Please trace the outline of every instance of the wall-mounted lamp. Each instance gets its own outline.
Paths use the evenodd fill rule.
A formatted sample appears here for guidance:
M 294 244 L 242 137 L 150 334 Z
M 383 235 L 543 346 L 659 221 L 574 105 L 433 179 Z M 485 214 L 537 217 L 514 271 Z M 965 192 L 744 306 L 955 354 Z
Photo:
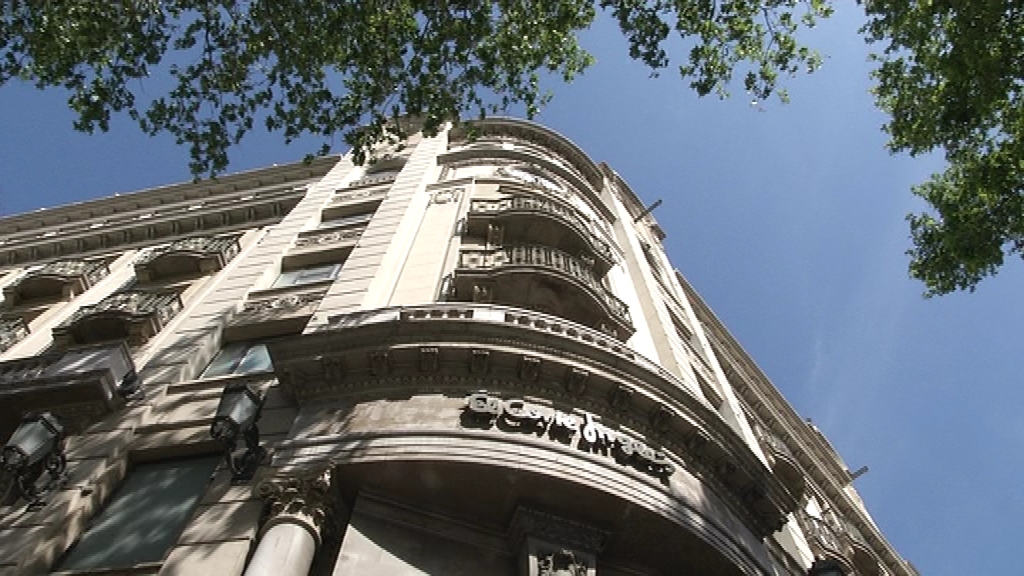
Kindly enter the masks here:
M 808 572 L 808 576 L 846 576 L 846 574 L 839 562 L 829 559 L 817 559 L 811 566 Z
M 259 432 L 256 424 L 260 416 L 264 400 L 258 391 L 246 384 L 240 383 L 233 383 L 226 386 L 222 394 L 211 428 L 211 436 L 225 444 L 225 459 L 233 473 L 233 481 L 237 483 L 245 482 L 251 479 L 267 451 L 259 445 Z M 239 438 L 244 439 L 246 447 L 243 454 L 235 456 L 236 449 Z
M 57 418 L 47 411 L 42 413 L 26 415 L 0 454 L 1 464 L 15 476 L 15 482 L 21 496 L 26 499 L 31 507 L 39 504 L 42 497 L 56 488 L 66 480 L 66 458 L 63 450 L 64 428 Z M 47 471 L 49 477 L 40 487 L 39 478 Z

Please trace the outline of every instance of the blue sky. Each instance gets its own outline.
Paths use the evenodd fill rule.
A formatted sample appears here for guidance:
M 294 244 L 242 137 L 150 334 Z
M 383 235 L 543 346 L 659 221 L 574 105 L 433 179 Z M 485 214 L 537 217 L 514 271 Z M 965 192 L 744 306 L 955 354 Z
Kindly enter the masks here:
M 922 285 L 906 277 L 907 211 L 923 209 L 908 188 L 942 167 L 940 158 L 891 157 L 884 150 L 883 118 L 870 99 L 867 48 L 856 32 L 860 17 L 852 3 L 841 3 L 835 17 L 807 35 L 829 58 L 819 73 L 787 82 L 793 103 L 753 106 L 741 91 L 730 100 L 698 99 L 670 72 L 655 80 L 627 58 L 625 45 L 612 27 L 602 22 L 584 38 L 599 63 L 571 86 L 553 85 L 555 99 L 538 119 L 576 142 L 597 161 L 607 161 L 646 201 L 665 200 L 655 214 L 666 231 L 669 256 L 801 414 L 819 425 L 853 470 L 867 464 L 871 471 L 855 481 L 872 514 L 891 542 L 927 576 L 1000 573 L 1019 563 L 1015 533 L 1024 512 L 1024 495 L 1014 484 L 1024 466 L 1024 437 L 1021 336 L 1024 325 L 1024 266 L 1012 259 L 999 276 L 985 281 L 975 293 L 924 300 Z M 167 138 L 147 139 L 126 120 L 115 121 L 110 133 L 91 137 L 74 133 L 62 95 L 11 85 L 0 89 L 0 215 L 187 180 L 187 154 Z M 316 144 L 285 147 L 276 136 L 257 135 L 234 151 L 232 171 L 299 159 Z

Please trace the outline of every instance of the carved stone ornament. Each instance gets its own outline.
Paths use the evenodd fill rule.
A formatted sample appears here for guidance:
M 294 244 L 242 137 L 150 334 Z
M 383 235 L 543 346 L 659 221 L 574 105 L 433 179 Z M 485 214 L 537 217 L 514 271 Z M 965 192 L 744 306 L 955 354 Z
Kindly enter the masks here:
M 3 289 L 6 307 L 16 306 L 23 301 L 39 299 L 44 300 L 69 299 L 89 289 L 109 273 L 109 269 L 104 261 L 68 260 L 58 260 L 47 264 L 37 269 L 30 271 L 16 283 Z
M 82 307 L 61 324 L 53 329 L 54 340 L 58 345 L 91 343 L 106 340 L 126 339 L 131 345 L 142 345 L 158 332 L 182 309 L 183 305 L 178 293 L 159 293 L 130 290 L 110 295 L 94 305 Z
M 566 549 L 561 549 L 541 556 L 538 560 L 539 576 L 587 576 L 587 567 L 586 563 L 579 559 L 573 551 Z
M 143 282 L 182 275 L 208 274 L 219 270 L 238 254 L 240 250 L 237 236 L 196 236 L 175 241 L 165 246 L 157 247 L 142 254 L 135 262 L 136 276 Z
M 432 198 L 432 202 L 435 204 L 444 204 L 459 201 L 465 188 L 459 187 L 449 189 L 441 190 L 434 192 Z
M 269 503 L 269 517 L 262 529 L 263 533 L 274 525 L 285 522 L 298 524 L 306 528 L 313 536 L 319 547 L 323 531 L 331 520 L 331 512 L 336 503 L 332 488 L 332 472 L 329 468 L 297 473 L 290 476 L 265 479 L 257 484 L 254 490 L 257 496 Z
M 0 318 L 0 353 L 5 351 L 23 339 L 29 334 L 29 330 L 24 321 L 21 317 L 15 316 L 7 318 Z
M 552 548 L 573 550 L 579 553 L 597 554 L 603 549 L 608 533 L 589 525 L 573 520 L 519 505 L 514 514 L 509 529 L 510 539 L 515 543 L 523 542 L 528 537 L 535 538 L 550 544 Z
M 246 302 L 241 312 L 245 313 L 286 312 L 297 310 L 307 305 L 319 302 L 323 296 L 323 292 L 307 292 L 309 293 L 289 294 L 284 294 L 274 298 L 270 298 Z
M 295 243 L 295 248 L 303 248 L 336 244 L 349 243 L 358 241 L 365 229 L 365 225 L 361 227 L 345 229 L 319 233 L 298 238 Z

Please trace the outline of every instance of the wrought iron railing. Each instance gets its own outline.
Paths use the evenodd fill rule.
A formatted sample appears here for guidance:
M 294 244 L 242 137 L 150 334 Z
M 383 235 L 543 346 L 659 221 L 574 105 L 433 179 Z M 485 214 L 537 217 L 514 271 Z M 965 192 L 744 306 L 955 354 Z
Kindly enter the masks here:
M 590 243 L 597 255 L 610 262 L 613 260 L 612 250 L 608 243 L 590 231 L 590 227 L 584 217 L 573 208 L 549 199 L 530 196 L 513 196 L 499 200 L 475 200 L 471 202 L 470 214 L 497 214 L 518 211 L 539 211 L 556 217 L 565 222 Z
M 514 245 L 490 250 L 465 250 L 460 253 L 460 267 L 467 269 L 496 269 L 505 267 L 522 266 L 540 267 L 557 271 L 573 278 L 588 288 L 595 297 L 604 304 L 610 313 L 620 321 L 631 324 L 628 307 L 624 302 L 609 292 L 599 280 L 589 265 L 581 259 L 565 252 L 551 247 L 534 245 Z

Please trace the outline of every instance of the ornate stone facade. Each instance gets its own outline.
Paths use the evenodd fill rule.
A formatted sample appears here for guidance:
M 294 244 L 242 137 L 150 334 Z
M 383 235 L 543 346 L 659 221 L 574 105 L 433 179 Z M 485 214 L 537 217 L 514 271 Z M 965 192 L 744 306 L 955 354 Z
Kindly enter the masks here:
M 694 573 L 733 576 L 802 576 L 815 560 L 837 561 L 846 574 L 914 576 L 847 491 L 851 475 L 824 439 L 793 412 L 681 276 L 667 274 L 660 230 L 624 181 L 559 134 L 528 121 L 498 119 L 481 121 L 472 135 L 461 126 L 430 137 L 417 133 L 369 171 L 344 157 L 315 160 L 0 219 L 0 262 L 6 262 L 5 317 L 0 333 L 0 428 L 6 440 L 25 413 L 48 410 L 67 425 L 68 486 L 31 515 L 9 499 L 0 510 L 0 573 L 144 573 L 266 576 L 452 574 L 579 576 Z M 253 481 L 232 473 L 221 443 L 231 429 L 243 436 L 259 468 Z M 137 471 L 158 462 L 165 479 L 191 469 L 197 488 L 187 495 L 180 481 L 139 486 Z M 90 550 L 90 566 L 65 566 L 70 548 Z M 165 533 L 167 542 L 136 546 L 140 534 Z M 107 520 L 130 501 L 130 518 Z M 98 525 L 131 532 L 96 534 Z M 181 510 L 180 524 L 171 525 L 169 510 Z

